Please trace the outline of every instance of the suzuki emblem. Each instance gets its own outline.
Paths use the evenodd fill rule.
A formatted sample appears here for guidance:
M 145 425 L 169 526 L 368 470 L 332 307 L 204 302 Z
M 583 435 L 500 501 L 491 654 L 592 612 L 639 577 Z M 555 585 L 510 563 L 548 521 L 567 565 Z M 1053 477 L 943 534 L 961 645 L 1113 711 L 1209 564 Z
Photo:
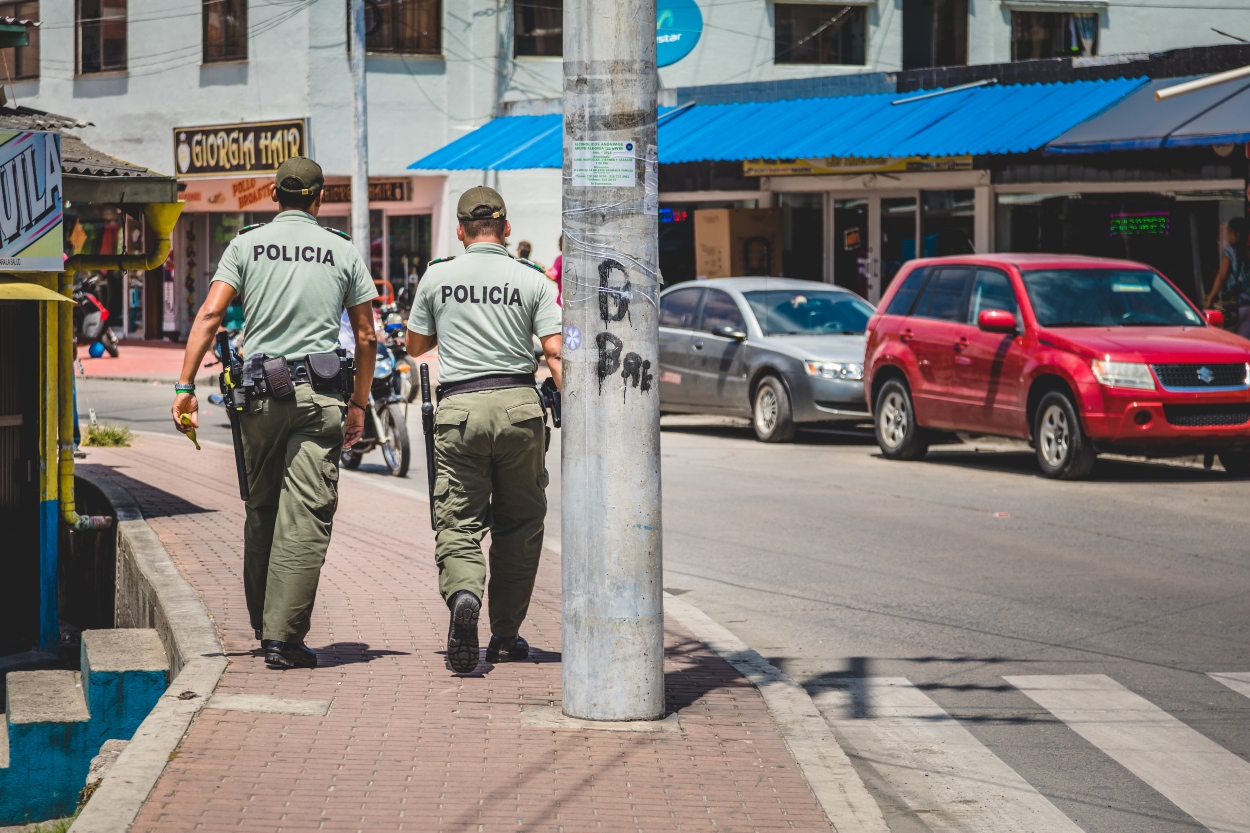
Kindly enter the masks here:
M 1215 375 L 1208 367 L 1204 366 L 1197 371 L 1197 376 L 1199 380 L 1206 384 L 1210 384 L 1214 380 Z

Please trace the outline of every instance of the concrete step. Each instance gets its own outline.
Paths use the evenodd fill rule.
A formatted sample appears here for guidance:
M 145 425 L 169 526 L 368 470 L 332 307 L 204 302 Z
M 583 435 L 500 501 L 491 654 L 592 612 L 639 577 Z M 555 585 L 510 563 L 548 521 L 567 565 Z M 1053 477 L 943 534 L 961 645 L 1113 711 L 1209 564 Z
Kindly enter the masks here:
M 91 762 L 107 739 L 129 740 L 167 687 L 169 664 L 156 631 L 148 629 L 120 629 L 82 632 L 81 671 L 37 671 L 8 673 L 5 717 L 8 752 L 7 766 L 0 765 L 0 826 L 26 823 L 73 814 Z

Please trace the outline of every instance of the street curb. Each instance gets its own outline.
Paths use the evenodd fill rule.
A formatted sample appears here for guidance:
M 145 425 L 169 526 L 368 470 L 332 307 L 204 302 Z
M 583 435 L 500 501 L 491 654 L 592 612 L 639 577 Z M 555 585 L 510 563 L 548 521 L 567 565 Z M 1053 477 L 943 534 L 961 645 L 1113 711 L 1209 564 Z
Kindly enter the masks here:
M 890 833 L 880 810 L 806 690 L 691 603 L 664 592 L 665 611 L 736 669 L 758 689 L 778 728 L 817 800 L 834 829 L 842 833 Z
M 147 620 L 123 623 L 130 626 L 157 628 L 169 656 L 173 680 L 97 788 L 70 829 L 76 833 L 124 833 L 128 831 L 197 714 L 202 709 L 224 673 L 227 662 L 219 636 L 199 596 L 179 572 L 162 543 L 144 519 L 136 502 L 125 489 L 107 480 L 81 472 L 77 475 L 99 488 L 116 512 L 118 531 L 118 575 L 122 572 L 124 556 L 132 563 L 136 579 L 148 586 L 139 603 L 132 599 L 128 618 Z M 126 615 L 119 598 L 118 618 Z

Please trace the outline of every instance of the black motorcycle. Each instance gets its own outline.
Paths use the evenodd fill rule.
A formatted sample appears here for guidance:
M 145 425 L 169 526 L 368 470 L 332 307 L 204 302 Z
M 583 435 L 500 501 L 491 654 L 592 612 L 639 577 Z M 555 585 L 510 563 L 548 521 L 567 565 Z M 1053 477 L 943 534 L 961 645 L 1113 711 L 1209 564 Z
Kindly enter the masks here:
M 414 402 L 419 393 L 419 385 L 416 369 L 408 359 L 406 348 L 406 338 L 407 328 L 405 318 L 395 303 L 381 306 L 379 313 L 383 327 L 385 344 L 395 360 L 400 376 L 400 388 L 399 395 L 407 402 Z
M 101 285 L 101 277 L 97 275 L 85 278 L 73 287 L 72 298 L 76 305 L 74 315 L 76 332 L 79 337 L 79 342 L 90 345 L 98 341 L 111 357 L 119 357 L 119 345 L 108 324 L 110 316 L 106 303 L 99 297 L 107 287 L 107 283 Z
M 368 410 L 361 439 L 349 449 L 344 449 L 340 460 L 346 469 L 358 469 L 363 455 L 379 447 L 392 476 L 405 477 L 409 469 L 411 452 L 406 420 L 407 402 L 401 395 L 403 380 L 408 374 L 407 364 L 398 362 L 386 343 L 378 342 L 378 352 L 370 393 Z

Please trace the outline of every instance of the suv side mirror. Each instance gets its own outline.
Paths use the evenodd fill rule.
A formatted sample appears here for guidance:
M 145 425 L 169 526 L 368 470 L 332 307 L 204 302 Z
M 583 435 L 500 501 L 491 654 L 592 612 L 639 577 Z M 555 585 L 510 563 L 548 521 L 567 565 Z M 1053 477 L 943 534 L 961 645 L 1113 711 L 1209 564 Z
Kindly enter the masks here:
M 1224 327 L 1225 319 L 1223 313 L 1218 310 L 1204 310 L 1204 316 L 1207 324 L 1213 327 L 1220 328 Z
M 1009 333 L 1016 333 L 1018 329 L 1015 316 L 1011 313 L 1004 310 L 987 309 L 981 311 L 978 315 L 977 324 L 978 328 L 986 332 Z
M 714 335 L 739 341 L 743 341 L 747 338 L 747 334 L 730 326 L 718 326 L 712 328 L 710 332 Z

